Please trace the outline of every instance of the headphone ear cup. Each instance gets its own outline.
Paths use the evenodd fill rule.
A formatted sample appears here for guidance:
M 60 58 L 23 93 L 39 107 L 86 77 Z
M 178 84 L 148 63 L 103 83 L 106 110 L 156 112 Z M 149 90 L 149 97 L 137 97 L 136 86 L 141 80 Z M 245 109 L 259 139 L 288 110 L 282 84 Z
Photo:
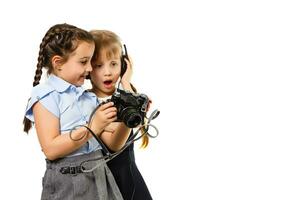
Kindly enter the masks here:
M 123 76 L 126 71 L 127 67 L 127 64 L 125 60 L 125 56 L 123 55 L 122 54 L 121 61 L 121 71 L 120 76 Z
M 123 46 L 124 48 L 124 52 L 122 52 L 121 61 L 121 71 L 120 76 L 122 77 L 126 71 L 127 69 L 127 64 L 125 60 L 126 59 L 130 60 L 129 59 L 128 57 L 127 50 L 125 43 Z

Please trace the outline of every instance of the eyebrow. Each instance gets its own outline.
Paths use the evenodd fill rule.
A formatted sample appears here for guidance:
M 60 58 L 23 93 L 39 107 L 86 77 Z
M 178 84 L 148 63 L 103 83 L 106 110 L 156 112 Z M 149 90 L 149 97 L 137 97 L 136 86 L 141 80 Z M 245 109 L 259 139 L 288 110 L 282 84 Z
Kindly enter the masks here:
M 86 56 L 82 57 L 79 59 L 90 59 L 92 57 Z

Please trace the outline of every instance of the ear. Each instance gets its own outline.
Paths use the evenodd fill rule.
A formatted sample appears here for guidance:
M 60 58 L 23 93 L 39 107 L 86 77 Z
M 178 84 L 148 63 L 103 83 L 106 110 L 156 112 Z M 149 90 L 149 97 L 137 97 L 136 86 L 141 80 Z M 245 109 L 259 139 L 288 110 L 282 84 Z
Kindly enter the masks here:
M 60 56 L 57 55 L 53 56 L 51 60 L 53 68 L 59 71 L 61 71 L 61 66 L 63 63 L 63 58 Z

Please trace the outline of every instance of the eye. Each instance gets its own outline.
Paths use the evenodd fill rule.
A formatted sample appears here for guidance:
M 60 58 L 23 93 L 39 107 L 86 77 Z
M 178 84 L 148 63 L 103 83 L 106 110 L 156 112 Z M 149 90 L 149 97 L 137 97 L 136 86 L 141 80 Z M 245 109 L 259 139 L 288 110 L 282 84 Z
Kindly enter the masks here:
M 118 66 L 118 63 L 116 62 L 112 62 L 111 64 L 113 67 Z
M 80 61 L 81 64 L 86 65 L 88 61 L 87 60 L 84 60 Z
M 100 68 L 104 65 L 100 64 L 95 64 L 94 67 L 99 68 Z

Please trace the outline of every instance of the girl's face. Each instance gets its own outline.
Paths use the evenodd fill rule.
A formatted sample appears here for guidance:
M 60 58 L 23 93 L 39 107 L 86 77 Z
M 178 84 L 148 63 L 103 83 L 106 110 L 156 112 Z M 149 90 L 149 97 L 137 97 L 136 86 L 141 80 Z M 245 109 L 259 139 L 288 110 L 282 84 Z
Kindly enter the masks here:
M 82 42 L 80 42 L 76 50 L 70 54 L 68 59 L 66 62 L 61 65 L 59 65 L 55 71 L 55 74 L 66 81 L 76 86 L 80 86 L 83 85 L 85 78 L 92 70 L 91 62 L 91 58 L 92 58 L 95 46 L 94 43 Z
M 114 93 L 115 89 L 116 82 L 118 81 L 120 74 L 121 68 L 120 55 L 114 55 L 110 58 L 107 58 L 107 54 L 105 50 L 102 50 L 100 53 L 98 58 L 93 66 L 93 70 L 90 75 L 92 83 L 93 83 L 93 89 L 97 96 L 102 97 L 110 96 Z

